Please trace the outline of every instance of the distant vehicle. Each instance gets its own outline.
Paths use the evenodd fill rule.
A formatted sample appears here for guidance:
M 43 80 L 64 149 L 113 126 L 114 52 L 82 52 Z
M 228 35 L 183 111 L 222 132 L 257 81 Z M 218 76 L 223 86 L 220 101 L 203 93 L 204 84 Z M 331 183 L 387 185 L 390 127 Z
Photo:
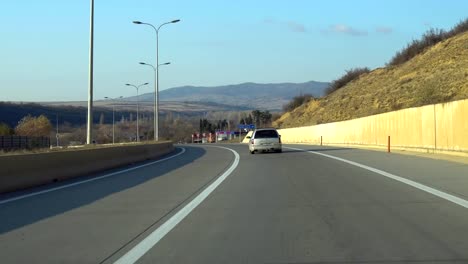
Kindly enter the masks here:
M 198 133 L 194 133 L 191 135 L 192 141 L 192 143 L 202 143 L 202 134 Z
M 219 141 L 223 141 L 227 140 L 227 136 L 225 135 L 218 135 L 217 140 Z
M 280 153 L 282 152 L 282 148 L 281 137 L 275 128 L 267 128 L 265 129 L 258 129 L 254 131 L 251 137 L 247 136 L 249 140 L 249 150 L 251 154 L 261 151 L 263 152 L 268 151 L 272 151 Z
M 228 135 L 226 133 L 222 132 L 218 132 L 217 135 L 217 141 L 223 141 L 228 140 Z

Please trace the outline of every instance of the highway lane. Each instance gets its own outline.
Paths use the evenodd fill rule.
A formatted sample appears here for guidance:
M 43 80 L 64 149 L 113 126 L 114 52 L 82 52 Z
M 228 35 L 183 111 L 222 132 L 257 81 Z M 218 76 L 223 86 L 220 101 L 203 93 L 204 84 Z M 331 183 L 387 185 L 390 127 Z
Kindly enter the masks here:
M 468 210 L 443 199 L 367 170 L 325 157 L 297 150 L 285 149 L 283 154 L 249 154 L 245 145 L 224 145 L 240 153 L 239 166 L 204 201 L 142 257 L 137 263 L 389 263 L 468 263 Z M 120 175 L 29 198 L 0 205 L 1 226 L 0 245 L 2 263 L 112 263 L 136 246 L 159 227 L 231 166 L 235 157 L 229 150 L 203 146 L 183 146 L 188 152 L 170 160 Z M 465 199 L 468 182 L 468 165 L 366 150 L 295 145 L 291 147 L 315 151 L 351 160 L 426 184 Z
M 316 155 L 287 149 L 281 154 L 249 155 L 245 146 L 233 146 L 241 155 L 241 163 L 237 170 L 204 202 L 142 258 L 138 263 L 382 263 L 468 263 L 468 211 L 464 208 L 409 186 L 345 163 Z M 353 152 L 360 162 L 381 165 L 389 161 L 388 154 L 380 152 L 303 146 L 339 156 L 343 155 L 353 159 Z M 453 167 L 445 173 L 468 177 L 468 167 L 441 161 L 419 160 L 418 165 L 426 165 L 433 169 L 439 166 Z M 418 168 L 399 166 L 395 160 L 396 171 L 405 176 L 418 172 Z M 401 163 L 413 157 L 391 155 Z
M 160 225 L 166 217 L 174 212 L 195 194 L 224 171 L 231 164 L 233 157 L 232 153 L 219 148 L 202 148 L 184 147 L 187 151 L 182 155 L 166 161 L 110 177 L 34 196 L 0 205 L 0 249 L 1 263 L 99 263 L 110 257 L 120 249 L 140 236 L 144 236 L 146 230 Z M 38 190 L 43 191 L 44 187 Z
M 468 201 L 468 164 L 439 160 L 428 158 L 421 158 L 417 156 L 397 154 L 395 153 L 387 153 L 380 151 L 346 148 L 311 146 L 303 145 L 294 145 L 290 146 L 308 150 L 322 150 L 321 152 L 375 167 L 380 169 L 421 183 L 460 197 Z

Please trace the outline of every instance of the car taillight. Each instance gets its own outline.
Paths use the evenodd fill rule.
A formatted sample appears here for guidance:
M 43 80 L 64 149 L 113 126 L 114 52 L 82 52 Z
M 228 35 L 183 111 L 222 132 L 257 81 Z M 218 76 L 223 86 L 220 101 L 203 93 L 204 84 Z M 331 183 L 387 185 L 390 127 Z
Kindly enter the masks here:
M 254 144 L 254 139 L 251 139 L 250 143 L 253 144 Z
M 281 137 L 279 137 L 279 141 L 280 145 L 282 142 L 281 141 Z

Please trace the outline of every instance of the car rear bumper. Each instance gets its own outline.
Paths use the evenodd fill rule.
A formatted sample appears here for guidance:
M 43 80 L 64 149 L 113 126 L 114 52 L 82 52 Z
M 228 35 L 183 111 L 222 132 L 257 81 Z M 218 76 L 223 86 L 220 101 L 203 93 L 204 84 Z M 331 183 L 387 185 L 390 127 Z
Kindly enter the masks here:
M 263 145 L 255 145 L 249 144 L 249 150 L 252 151 L 258 151 L 277 150 L 281 150 L 282 148 L 281 144 L 277 144 Z

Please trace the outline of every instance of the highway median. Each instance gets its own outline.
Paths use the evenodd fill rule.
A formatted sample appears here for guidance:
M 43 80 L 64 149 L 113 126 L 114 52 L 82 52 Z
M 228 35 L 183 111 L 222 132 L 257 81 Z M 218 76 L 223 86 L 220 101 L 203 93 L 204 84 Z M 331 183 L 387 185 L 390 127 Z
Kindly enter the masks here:
M 0 193 L 10 192 L 29 188 L 73 178 L 103 171 L 127 165 L 134 163 L 157 158 L 168 154 L 174 150 L 173 142 L 168 141 L 154 143 L 126 144 L 125 145 L 88 147 L 73 150 L 57 151 L 50 152 L 18 155 L 8 155 L 0 156 Z

